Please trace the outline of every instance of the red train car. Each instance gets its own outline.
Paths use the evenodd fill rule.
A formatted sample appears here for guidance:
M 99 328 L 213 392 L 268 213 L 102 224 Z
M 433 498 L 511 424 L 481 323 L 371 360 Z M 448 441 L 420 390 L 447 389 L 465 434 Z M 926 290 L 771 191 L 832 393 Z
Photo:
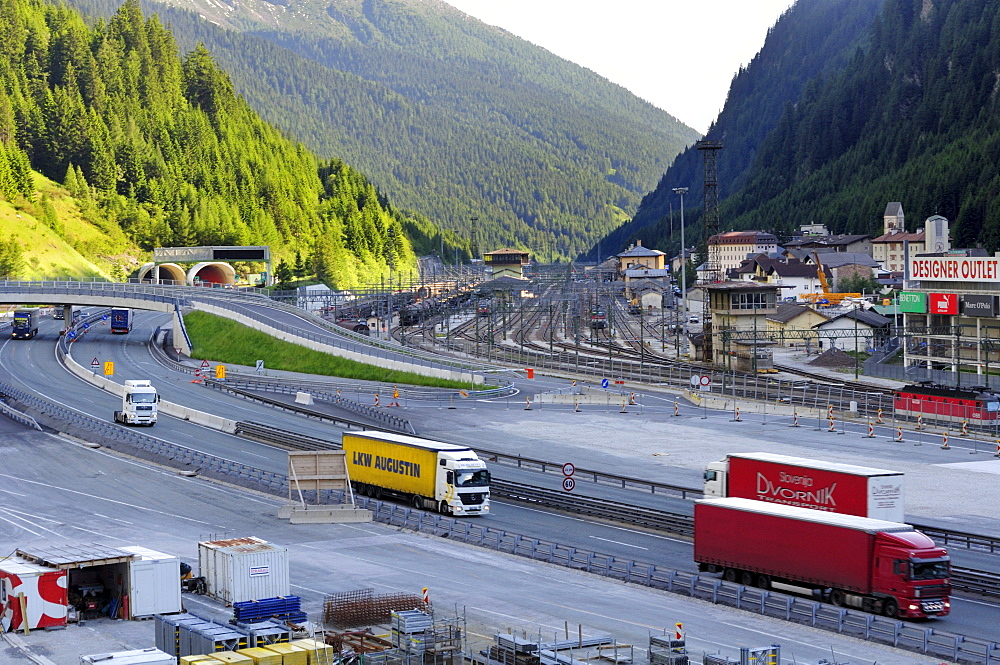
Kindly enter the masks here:
M 929 419 L 954 422 L 970 421 L 991 422 L 996 421 L 1000 415 L 1000 398 L 997 394 L 968 389 L 934 385 L 908 385 L 898 390 L 894 396 L 894 408 L 897 415 L 915 417 L 919 415 Z

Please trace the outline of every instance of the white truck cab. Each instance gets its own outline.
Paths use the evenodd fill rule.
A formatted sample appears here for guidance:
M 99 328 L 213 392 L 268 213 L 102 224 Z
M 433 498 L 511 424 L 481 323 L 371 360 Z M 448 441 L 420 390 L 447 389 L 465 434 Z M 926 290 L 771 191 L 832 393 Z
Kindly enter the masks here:
M 156 423 L 158 410 L 157 403 L 161 399 L 149 380 L 126 380 L 124 384 L 124 391 L 122 399 L 122 410 L 114 412 L 114 421 L 122 424 L 151 426 Z

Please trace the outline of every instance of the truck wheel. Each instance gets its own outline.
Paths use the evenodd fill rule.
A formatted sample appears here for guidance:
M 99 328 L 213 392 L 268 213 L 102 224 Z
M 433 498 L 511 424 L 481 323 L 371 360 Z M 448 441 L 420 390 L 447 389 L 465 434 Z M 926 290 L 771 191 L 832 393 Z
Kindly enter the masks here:
M 844 592 L 838 589 L 836 589 L 831 592 L 830 597 L 830 602 L 834 605 L 838 607 L 843 607 L 846 602 L 846 596 Z
M 741 575 L 740 580 L 741 584 L 745 586 L 755 586 L 755 576 L 752 572 L 744 571 Z
M 377 500 L 381 500 L 382 498 L 383 491 L 381 487 L 375 486 L 372 494 L 373 498 Z
M 723 573 L 723 579 L 728 582 L 736 582 L 738 574 L 736 570 L 732 568 L 726 568 Z
M 759 574 L 757 578 L 757 587 L 763 590 L 769 590 L 771 587 L 771 580 L 769 576 L 765 574 Z
M 450 510 L 448 504 L 442 500 L 439 505 L 439 513 L 443 515 L 450 515 Z
M 413 495 L 411 499 L 411 503 L 414 508 L 419 509 L 423 509 L 424 507 L 423 499 L 418 495 Z
M 894 618 L 898 618 L 898 602 L 891 598 L 888 598 L 884 600 L 882 612 L 886 617 Z

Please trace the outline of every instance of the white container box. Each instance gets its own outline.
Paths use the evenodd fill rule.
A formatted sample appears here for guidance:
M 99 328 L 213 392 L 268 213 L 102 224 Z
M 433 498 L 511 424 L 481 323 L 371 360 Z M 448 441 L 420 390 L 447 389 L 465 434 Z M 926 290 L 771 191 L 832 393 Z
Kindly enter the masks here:
M 168 654 L 156 648 L 148 648 L 146 649 L 80 656 L 80 665 L 176 665 L 176 659 Z
M 169 614 L 181 612 L 182 608 L 180 574 L 180 561 L 178 557 L 138 546 L 126 546 L 119 549 L 135 554 L 137 558 L 129 563 L 129 580 L 130 584 L 129 603 L 129 618 L 147 617 L 159 614 Z
M 255 537 L 247 537 L 215 541 L 199 542 L 199 559 L 200 575 L 205 577 L 207 594 L 227 604 L 249 600 L 256 600 L 290 595 L 289 569 L 287 548 L 274 545 Z

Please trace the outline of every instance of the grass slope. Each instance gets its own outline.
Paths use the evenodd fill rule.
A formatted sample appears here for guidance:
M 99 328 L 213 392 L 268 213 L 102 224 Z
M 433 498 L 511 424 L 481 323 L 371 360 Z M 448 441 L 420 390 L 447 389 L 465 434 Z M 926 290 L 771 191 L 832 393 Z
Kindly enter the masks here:
M 0 198 L 0 239 L 15 238 L 23 249 L 24 268 L 15 278 L 28 280 L 57 279 L 114 279 L 114 273 L 129 274 L 139 263 L 142 252 L 129 244 L 119 229 L 105 229 L 89 220 L 69 192 L 55 182 L 35 172 L 34 179 L 36 193 L 33 201 L 18 200 L 12 203 Z M 57 225 L 63 227 L 58 231 L 47 222 L 43 204 L 43 196 L 47 198 Z
M 419 385 L 460 389 L 470 387 L 468 383 L 431 378 L 414 373 L 394 371 L 324 353 L 283 341 L 239 323 L 202 311 L 192 311 L 184 316 L 184 322 L 193 345 L 192 358 L 253 367 L 258 359 L 263 359 L 268 369 L 279 370 L 392 384 Z

